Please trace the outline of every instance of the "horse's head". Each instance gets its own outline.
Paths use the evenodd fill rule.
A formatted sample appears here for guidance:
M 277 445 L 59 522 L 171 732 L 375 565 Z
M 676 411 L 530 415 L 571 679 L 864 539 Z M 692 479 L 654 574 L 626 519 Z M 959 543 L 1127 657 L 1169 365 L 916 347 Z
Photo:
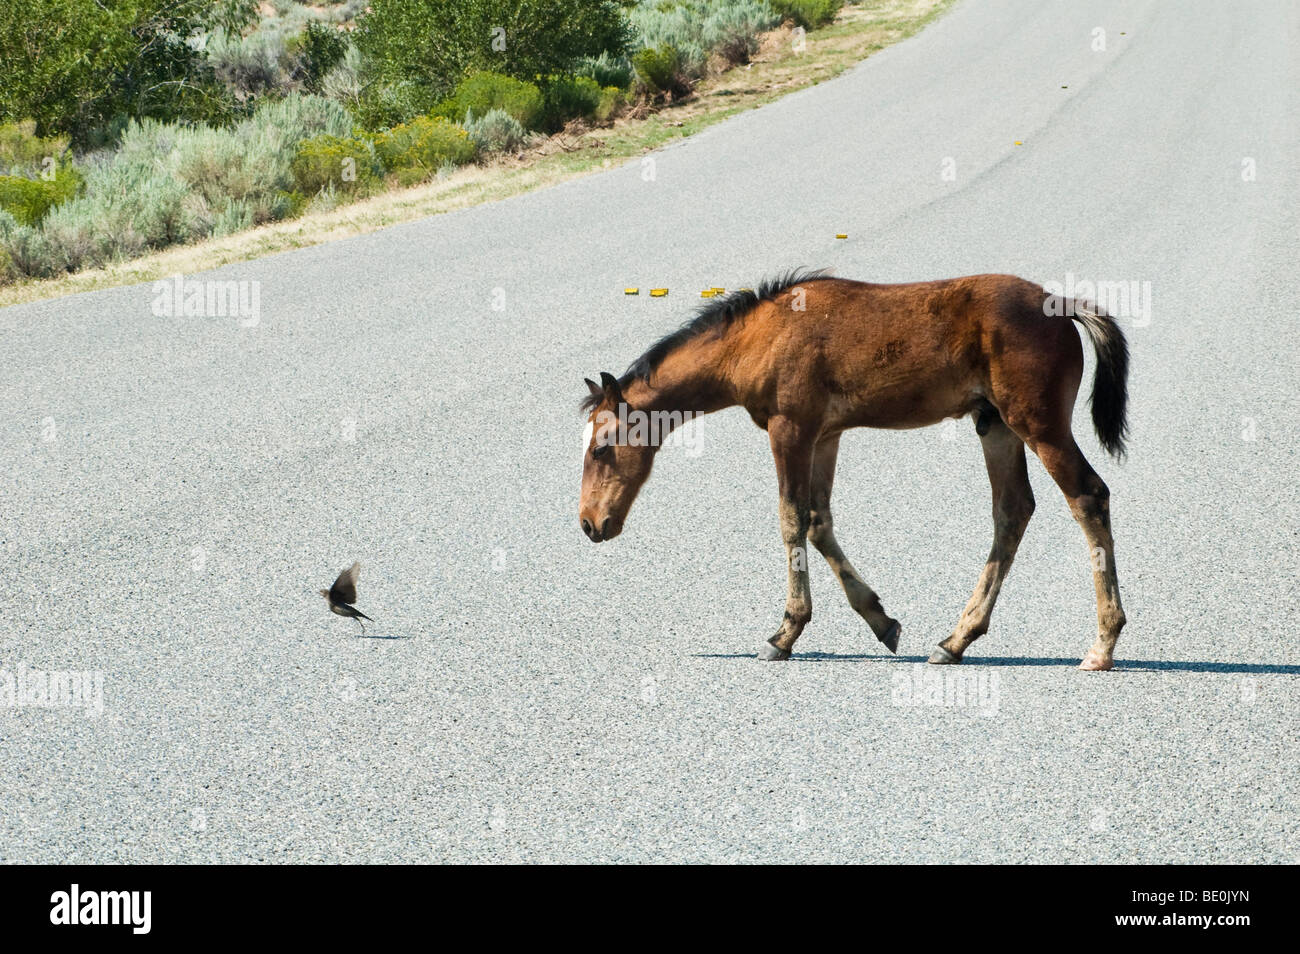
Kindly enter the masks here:
M 639 490 L 649 476 L 657 448 L 648 441 L 628 440 L 629 420 L 638 413 L 626 404 L 619 382 L 609 373 L 601 373 L 601 385 L 586 379 L 590 393 L 581 406 L 590 413 L 586 436 L 579 515 L 583 532 L 594 542 L 611 539 L 621 532 L 628 512 Z

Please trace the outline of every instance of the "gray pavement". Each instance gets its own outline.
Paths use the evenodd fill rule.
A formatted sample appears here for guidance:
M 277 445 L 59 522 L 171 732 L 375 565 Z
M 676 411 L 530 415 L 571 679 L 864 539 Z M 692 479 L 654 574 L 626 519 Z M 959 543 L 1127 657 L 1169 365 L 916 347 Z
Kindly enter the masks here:
M 102 712 L 0 704 L 0 860 L 29 862 L 316 861 L 675 861 L 1294 862 L 1300 859 L 1300 727 L 1297 257 L 1300 130 L 1296 3 L 965 1 L 931 27 L 846 74 L 621 167 L 534 194 L 196 276 L 260 283 L 260 321 L 155 316 L 148 284 L 0 311 L 1 670 L 102 672 Z M 578 529 L 582 376 L 621 368 L 696 306 L 700 287 L 739 287 L 799 264 L 878 282 L 1000 271 L 1035 279 L 1149 282 L 1150 306 L 1124 318 L 1133 354 L 1131 457 L 1121 466 L 1100 453 L 1081 399 L 1075 423 L 1081 446 L 1110 486 L 1126 626 L 1112 674 L 1076 672 L 1096 625 L 1084 538 L 1039 463 L 1030 466 L 1038 507 L 987 634 L 955 671 L 917 665 L 956 622 L 992 540 L 987 481 L 971 423 L 906 432 L 856 431 L 843 440 L 835 503 L 839 541 L 905 628 L 898 658 L 885 655 L 819 562 L 813 569 L 814 617 L 788 664 L 759 664 L 752 652 L 778 625 L 785 592 L 774 475 L 764 435 L 737 409 L 705 420 L 700 455 L 665 450 L 620 539 L 593 547 Z M 363 639 L 315 593 L 355 559 L 362 562 L 359 607 L 377 620 Z M 967 679 L 937 700 L 912 680 L 939 671 Z

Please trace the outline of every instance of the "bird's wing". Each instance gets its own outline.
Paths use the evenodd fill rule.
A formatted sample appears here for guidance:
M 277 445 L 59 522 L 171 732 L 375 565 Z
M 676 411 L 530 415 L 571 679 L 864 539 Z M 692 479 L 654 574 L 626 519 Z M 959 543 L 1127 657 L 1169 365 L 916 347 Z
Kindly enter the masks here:
M 359 574 L 360 566 L 359 562 L 355 562 L 348 568 L 341 572 L 330 591 L 330 597 L 332 601 L 351 605 L 357 601 L 356 585 Z

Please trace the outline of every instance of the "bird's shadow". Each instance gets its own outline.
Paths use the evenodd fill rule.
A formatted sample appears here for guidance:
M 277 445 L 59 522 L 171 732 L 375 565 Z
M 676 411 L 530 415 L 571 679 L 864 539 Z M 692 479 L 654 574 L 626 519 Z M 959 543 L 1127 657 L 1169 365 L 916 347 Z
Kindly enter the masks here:
M 399 640 L 412 638 L 410 636 L 402 635 L 380 635 L 368 633 L 357 633 L 354 638 L 361 639 L 386 640 Z
M 1300 675 L 1300 665 L 1240 663 L 1235 662 L 1156 660 L 1116 659 L 1115 672 L 1189 672 L 1231 674 L 1259 674 Z M 929 656 L 897 656 L 886 654 L 848 654 L 810 652 L 793 654 L 786 662 L 791 663 L 809 662 L 870 663 L 926 663 Z M 1046 657 L 978 657 L 966 656 L 960 666 L 1035 667 L 1078 667 L 1081 657 L 1056 658 Z M 755 660 L 755 653 L 693 653 L 694 658 Z

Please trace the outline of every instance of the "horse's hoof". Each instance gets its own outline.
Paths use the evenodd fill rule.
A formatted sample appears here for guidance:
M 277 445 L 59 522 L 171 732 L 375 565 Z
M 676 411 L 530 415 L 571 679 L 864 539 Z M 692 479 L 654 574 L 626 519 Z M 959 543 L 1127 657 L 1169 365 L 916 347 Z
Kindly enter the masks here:
M 901 632 L 901 626 L 897 620 L 894 620 L 887 632 L 882 636 L 878 636 L 879 641 L 892 653 L 896 654 L 899 643 Z
M 1083 671 L 1110 671 L 1113 667 L 1113 659 L 1090 650 L 1080 664 L 1079 669 Z
M 768 641 L 761 644 L 757 654 L 757 659 L 765 661 L 782 661 L 791 658 L 791 651 L 779 648 Z
M 928 660 L 928 664 L 945 665 L 953 665 L 958 664 L 962 661 L 961 657 L 952 653 L 940 645 L 935 648 Z

